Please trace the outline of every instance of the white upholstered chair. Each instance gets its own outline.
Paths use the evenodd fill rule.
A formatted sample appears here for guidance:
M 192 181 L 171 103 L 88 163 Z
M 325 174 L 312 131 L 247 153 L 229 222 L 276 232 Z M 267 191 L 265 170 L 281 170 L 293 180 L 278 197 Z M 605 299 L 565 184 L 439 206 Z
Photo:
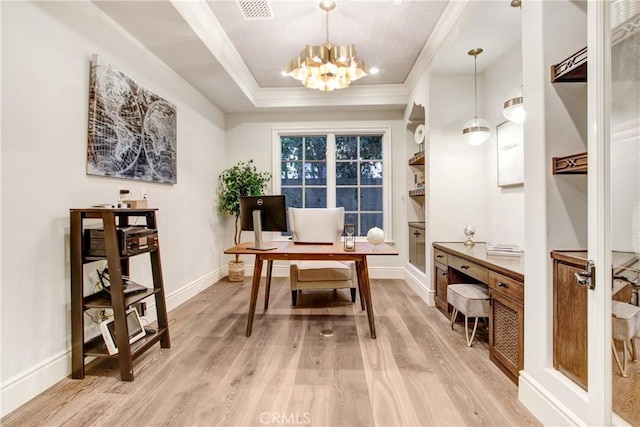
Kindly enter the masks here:
M 631 354 L 632 361 L 636 362 L 638 358 L 635 340 L 640 334 L 640 307 L 627 303 L 616 301 L 612 301 L 612 349 L 615 362 L 622 376 L 627 378 L 627 351 Z M 621 364 L 615 344 L 615 340 L 621 342 L 623 361 Z
M 454 327 L 458 312 L 464 314 L 466 345 L 471 347 L 477 330 L 478 318 L 485 318 L 489 316 L 489 295 L 487 286 L 478 284 L 452 284 L 447 287 L 447 302 L 453 306 L 453 308 L 450 320 L 452 330 Z M 475 318 L 473 333 L 469 337 L 468 318 L 470 317 Z
M 292 305 L 296 307 L 298 293 L 302 290 L 313 290 L 350 288 L 352 302 L 355 302 L 357 282 L 357 277 L 354 262 L 328 261 L 306 261 L 292 261 L 290 267 L 290 281 L 292 300 Z M 344 228 L 344 208 L 289 208 L 289 228 L 291 232 L 293 241 L 300 244 L 325 243 L 339 242 Z

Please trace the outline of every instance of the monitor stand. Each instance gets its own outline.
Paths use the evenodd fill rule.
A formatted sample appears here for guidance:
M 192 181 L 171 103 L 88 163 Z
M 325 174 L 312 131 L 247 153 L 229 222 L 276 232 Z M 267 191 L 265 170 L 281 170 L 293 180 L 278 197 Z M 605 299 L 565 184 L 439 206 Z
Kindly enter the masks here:
M 248 247 L 248 249 L 264 251 L 273 250 L 277 247 L 270 247 L 264 246 L 262 239 L 261 210 L 255 210 L 252 212 L 253 220 L 253 225 L 255 238 L 254 247 Z

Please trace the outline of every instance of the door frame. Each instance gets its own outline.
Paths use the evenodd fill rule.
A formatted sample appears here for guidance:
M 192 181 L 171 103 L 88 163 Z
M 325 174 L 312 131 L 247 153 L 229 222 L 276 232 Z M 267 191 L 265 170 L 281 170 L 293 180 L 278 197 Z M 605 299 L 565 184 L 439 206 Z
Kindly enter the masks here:
M 588 104 L 587 108 L 588 138 L 588 247 L 589 258 L 596 264 L 595 277 L 596 288 L 588 292 L 588 370 L 589 384 L 587 397 L 588 401 L 588 423 L 595 425 L 612 425 L 612 372 L 611 337 L 612 333 L 611 306 L 611 276 L 611 220 L 610 197 L 610 149 L 611 69 L 610 1 L 589 1 L 587 6 L 588 32 L 588 52 L 587 77 Z

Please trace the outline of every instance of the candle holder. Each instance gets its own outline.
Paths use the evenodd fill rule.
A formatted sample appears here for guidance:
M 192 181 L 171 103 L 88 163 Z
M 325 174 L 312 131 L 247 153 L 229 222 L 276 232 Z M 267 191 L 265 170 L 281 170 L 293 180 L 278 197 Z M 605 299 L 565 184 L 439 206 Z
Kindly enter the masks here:
M 344 227 L 343 236 L 344 234 L 344 251 L 349 252 L 355 251 L 355 224 L 347 223 Z

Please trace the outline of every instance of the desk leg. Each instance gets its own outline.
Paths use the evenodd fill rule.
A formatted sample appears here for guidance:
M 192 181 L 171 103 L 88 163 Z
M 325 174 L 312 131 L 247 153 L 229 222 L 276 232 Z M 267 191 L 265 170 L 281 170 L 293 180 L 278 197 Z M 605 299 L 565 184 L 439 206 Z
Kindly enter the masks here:
M 249 309 L 247 325 L 246 336 L 249 337 L 251 336 L 252 328 L 256 305 L 259 288 L 261 277 L 261 273 L 263 261 L 260 255 L 256 255 L 254 266 L 252 285 L 250 305 Z
M 361 261 L 357 261 L 356 264 L 358 275 L 359 284 L 366 303 L 366 307 L 367 313 L 370 329 L 371 338 L 376 339 L 375 325 L 370 286 L 370 283 L 368 273 L 368 268 L 366 259 L 366 255 L 363 256 Z
M 265 312 L 268 308 L 270 293 L 270 288 L 272 275 L 273 261 L 274 260 L 268 260 L 267 265 L 266 285 L 265 290 L 264 307 Z
M 365 310 L 365 302 L 363 296 L 362 285 L 361 287 L 359 275 L 357 272 L 356 277 L 357 275 L 356 280 L 358 281 L 358 285 L 357 283 L 360 298 L 361 304 L 361 309 L 364 310 Z

